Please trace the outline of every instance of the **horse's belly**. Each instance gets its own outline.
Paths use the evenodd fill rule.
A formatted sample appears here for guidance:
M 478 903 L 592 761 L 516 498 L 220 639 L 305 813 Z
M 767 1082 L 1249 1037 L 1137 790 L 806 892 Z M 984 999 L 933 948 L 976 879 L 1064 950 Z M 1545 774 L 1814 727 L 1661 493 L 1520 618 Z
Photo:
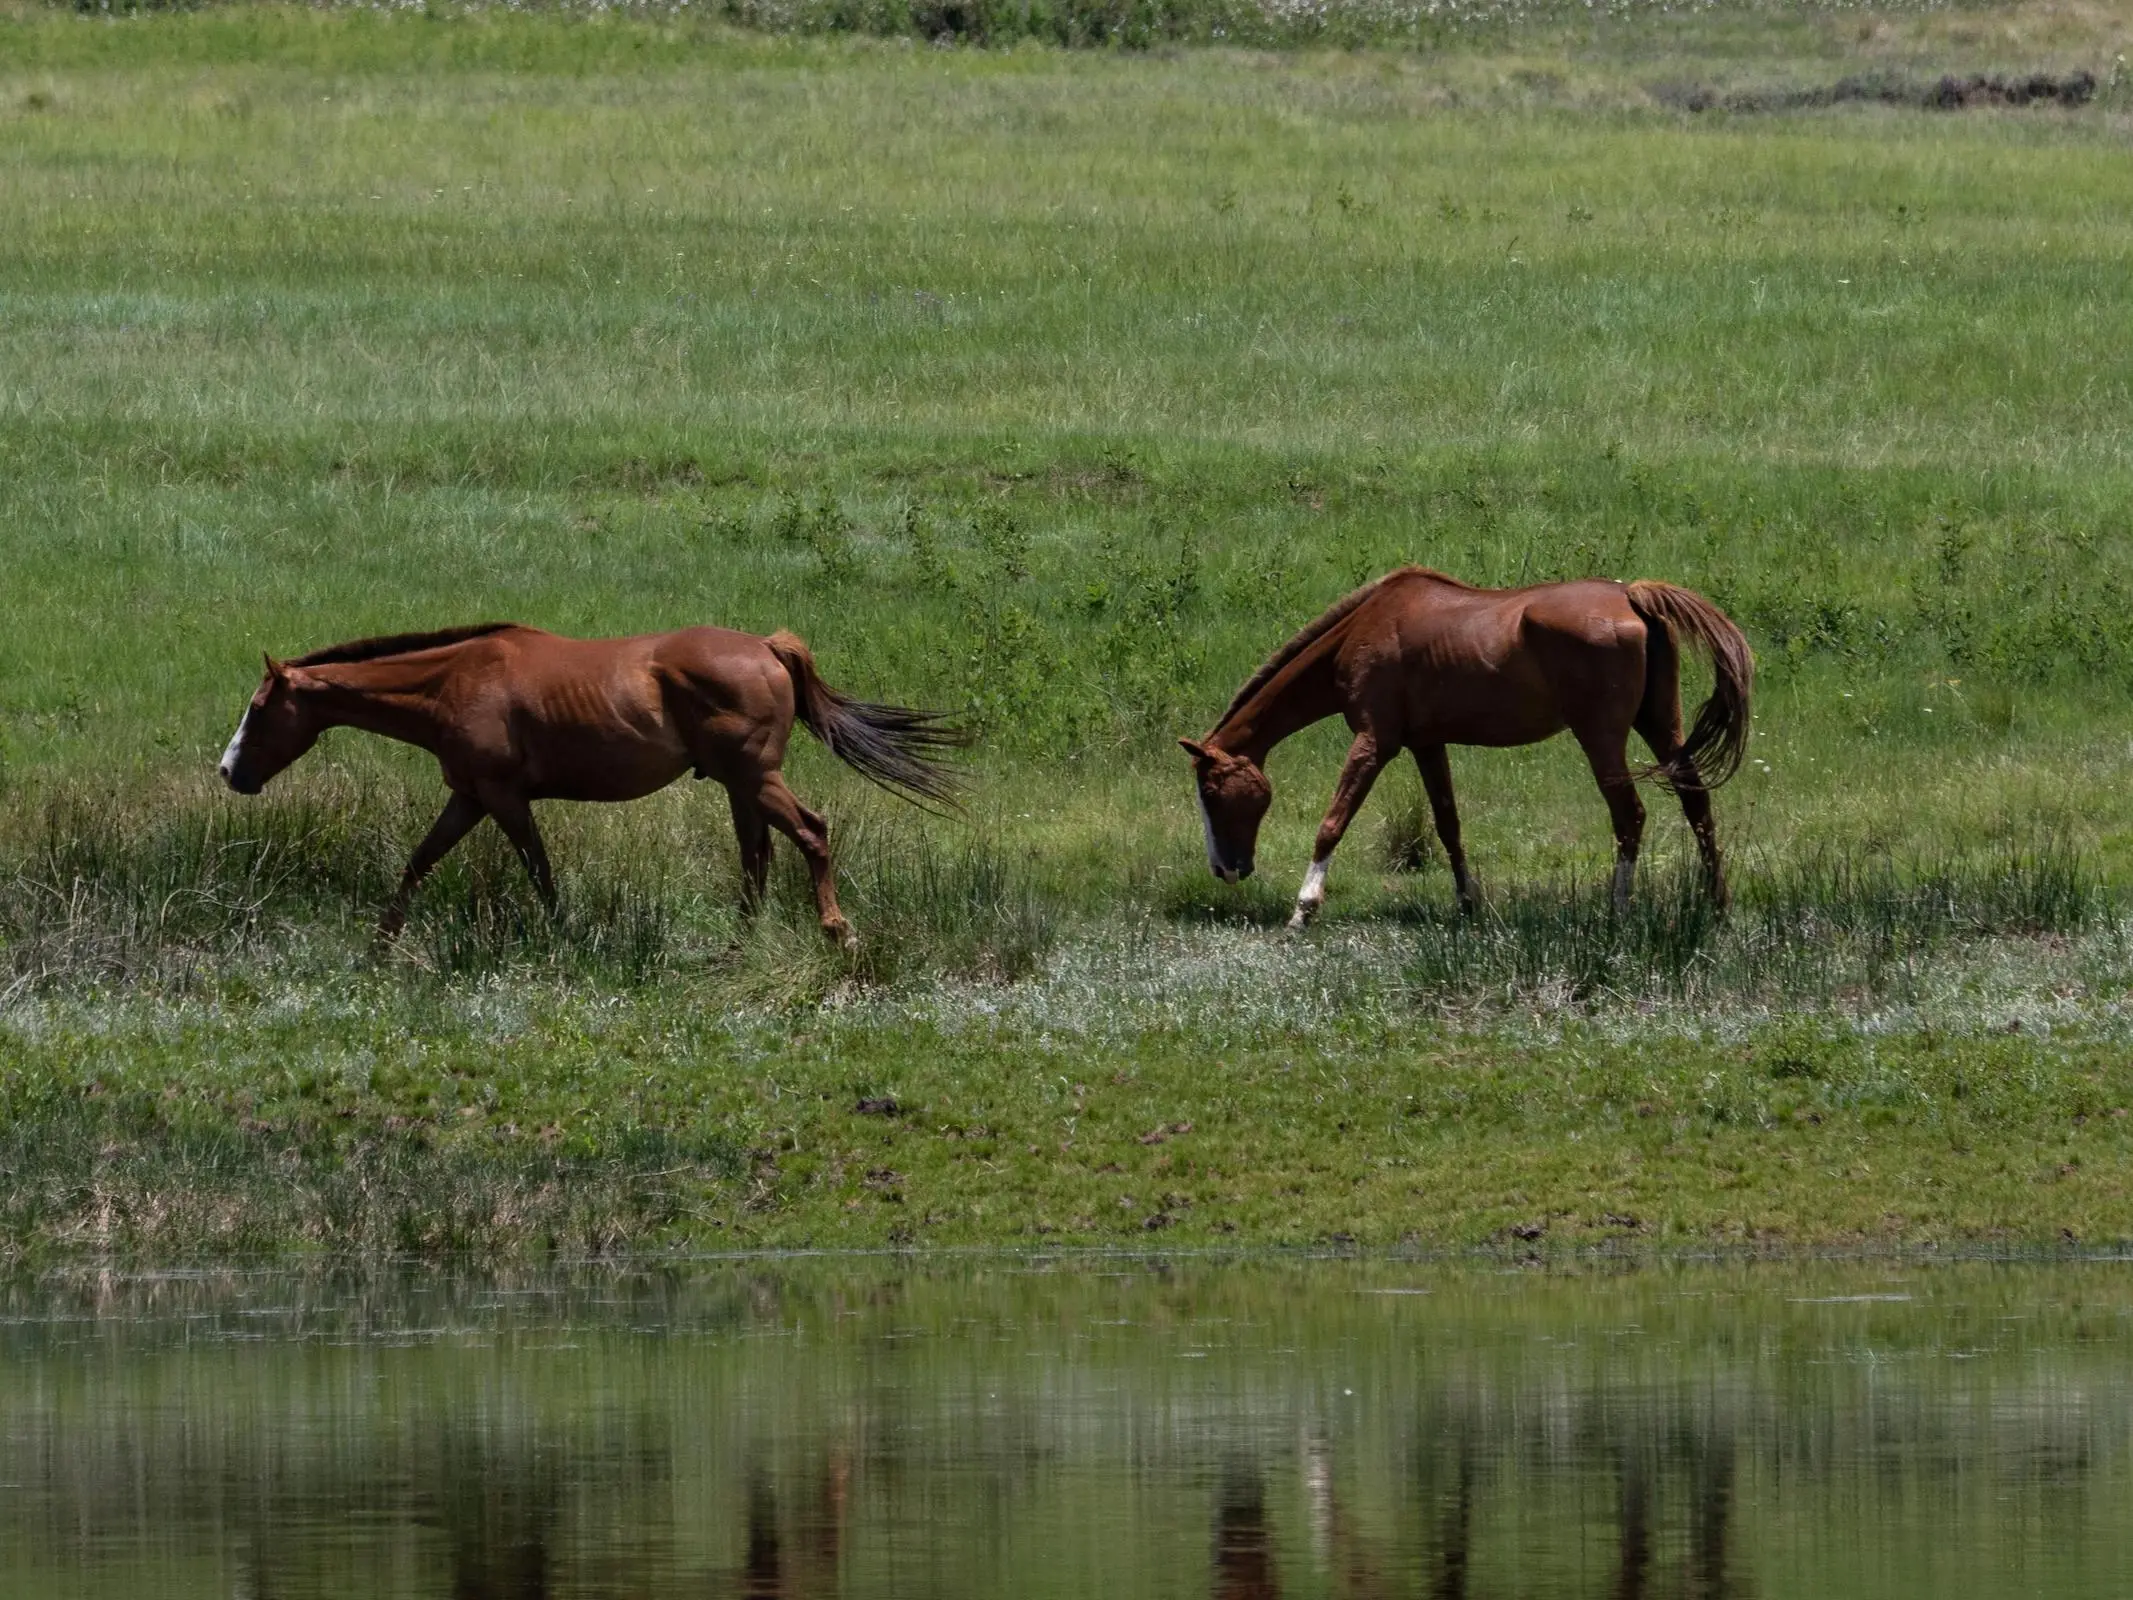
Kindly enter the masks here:
M 599 775 L 582 774 L 543 782 L 534 786 L 528 795 L 532 799 L 596 802 L 625 802 L 643 798 L 668 785 L 681 775 L 680 770 L 668 770 L 655 775 L 638 771 Z
M 672 783 L 690 768 L 687 756 L 677 742 L 671 748 L 662 743 L 619 745 L 589 742 L 581 747 L 566 746 L 543 751 L 539 760 L 530 764 L 527 787 L 529 798 L 601 802 L 624 802 L 642 798 Z
M 1438 706 L 1411 721 L 1408 742 L 1415 745 L 1443 744 L 1494 747 L 1511 747 L 1543 741 L 1561 731 L 1567 725 L 1552 707 L 1476 707 Z

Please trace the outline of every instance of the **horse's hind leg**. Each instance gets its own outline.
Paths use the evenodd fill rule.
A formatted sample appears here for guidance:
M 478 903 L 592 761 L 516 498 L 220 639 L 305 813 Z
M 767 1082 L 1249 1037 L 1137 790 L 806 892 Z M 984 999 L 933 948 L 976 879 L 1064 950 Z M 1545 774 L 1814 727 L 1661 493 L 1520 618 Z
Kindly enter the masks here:
M 753 801 L 769 824 L 792 839 L 808 863 L 817 902 L 821 927 L 825 934 L 849 949 L 857 946 L 857 938 L 836 901 L 825 819 L 800 803 L 776 770 L 763 775 Z
M 1443 745 L 1415 747 L 1413 752 L 1432 811 L 1437 833 L 1446 851 L 1454 878 L 1458 904 L 1463 912 L 1472 912 L 1478 904 L 1478 897 L 1462 848 L 1460 824 L 1456 807 L 1447 752 Z
M 764 898 L 772 850 L 769 822 L 754 797 L 738 789 L 729 789 L 728 795 L 742 868 L 741 903 L 743 915 L 753 915 Z
M 1626 760 L 1626 733 L 1578 730 L 1577 737 L 1610 810 L 1617 852 L 1612 888 L 1613 903 L 1618 913 L 1628 911 L 1646 813 Z
M 380 942 L 391 942 L 404 927 L 409 901 L 419 883 L 464 837 L 486 814 L 485 808 L 471 796 L 455 793 L 409 860 L 396 891 L 381 916 L 376 932 Z
M 1662 684 L 1654 683 L 1637 718 L 1636 729 L 1651 750 L 1658 766 L 1668 775 L 1697 843 L 1710 895 L 1721 910 L 1729 904 L 1730 897 L 1709 796 L 1693 760 L 1682 753 L 1683 741 L 1678 686 L 1670 674 Z
M 1288 926 L 1292 931 L 1301 930 L 1324 904 L 1327 864 L 1382 769 L 1399 750 L 1398 742 L 1364 731 L 1357 734 L 1316 840 L 1312 861 Z

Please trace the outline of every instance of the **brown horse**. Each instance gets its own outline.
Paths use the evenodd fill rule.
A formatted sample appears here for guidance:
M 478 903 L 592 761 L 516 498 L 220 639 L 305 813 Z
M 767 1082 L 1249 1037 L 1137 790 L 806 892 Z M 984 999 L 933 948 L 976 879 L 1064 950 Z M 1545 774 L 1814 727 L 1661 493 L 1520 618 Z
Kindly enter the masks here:
M 437 632 L 372 638 L 330 647 L 285 663 L 267 658 L 265 675 L 222 758 L 219 775 L 238 794 L 256 794 L 331 727 L 352 726 L 423 748 L 437 757 L 452 798 L 414 853 L 378 926 L 381 939 L 398 933 L 418 882 L 484 817 L 492 817 L 511 841 L 545 905 L 556 908 L 552 871 L 530 807 L 536 800 L 627 801 L 648 795 L 689 772 L 725 785 L 740 846 L 743 908 L 753 909 L 764 892 L 773 828 L 791 838 L 808 862 L 823 931 L 850 947 L 855 938 L 835 899 L 825 820 L 796 799 L 779 772 L 795 716 L 840 759 L 882 787 L 918 802 L 952 803 L 956 783 L 936 757 L 963 739 L 936 714 L 850 700 L 825 685 L 804 642 L 786 631 L 764 638 L 711 627 L 619 639 L 576 640 L 511 623 L 489 623 Z
M 1538 742 L 1568 727 L 1583 748 L 1612 816 L 1618 854 L 1612 889 L 1617 908 L 1627 908 L 1645 816 L 1634 781 L 1652 775 L 1675 791 L 1696 837 L 1711 893 L 1722 907 L 1728 892 L 1707 793 L 1739 769 L 1749 731 L 1753 657 L 1741 631 L 1710 601 L 1688 590 L 1657 582 L 1582 581 L 1484 591 L 1429 570 L 1402 568 L 1344 598 L 1282 646 L 1240 690 L 1204 741 L 1179 740 L 1194 762 L 1210 865 L 1230 883 L 1250 875 L 1259 826 L 1272 798 L 1263 765 L 1271 749 L 1296 731 L 1338 712 L 1356 733 L 1289 926 L 1300 929 L 1324 902 L 1326 865 L 1376 778 L 1404 747 L 1416 758 L 1464 910 L 1477 898 L 1461 846 L 1446 746 L 1456 744 L 1501 747 Z M 1685 741 L 1682 734 L 1677 633 L 1711 657 L 1716 685 Z M 1632 728 L 1650 745 L 1657 765 L 1634 772 L 1626 756 Z

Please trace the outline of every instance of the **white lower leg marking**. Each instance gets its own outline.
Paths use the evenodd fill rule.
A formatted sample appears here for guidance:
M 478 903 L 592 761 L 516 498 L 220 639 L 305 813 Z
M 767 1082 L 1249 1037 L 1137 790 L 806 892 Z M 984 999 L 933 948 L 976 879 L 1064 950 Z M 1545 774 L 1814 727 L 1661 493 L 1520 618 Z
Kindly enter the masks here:
M 1321 907 L 1326 897 L 1325 886 L 1327 861 L 1315 859 L 1309 866 L 1304 884 L 1299 892 L 1291 925 L 1300 927 Z

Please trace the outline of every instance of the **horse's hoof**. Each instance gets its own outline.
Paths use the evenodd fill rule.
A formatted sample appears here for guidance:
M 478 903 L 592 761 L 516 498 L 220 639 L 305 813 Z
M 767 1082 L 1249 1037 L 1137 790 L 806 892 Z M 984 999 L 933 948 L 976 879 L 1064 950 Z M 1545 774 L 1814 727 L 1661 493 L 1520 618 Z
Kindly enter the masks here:
M 1286 931 L 1291 934 L 1300 934 L 1308 929 L 1310 921 L 1310 916 L 1304 909 L 1298 908 L 1286 924 Z
M 857 952 L 860 942 L 855 930 L 847 923 L 840 921 L 833 923 L 824 923 L 823 928 L 824 935 L 847 953 Z

